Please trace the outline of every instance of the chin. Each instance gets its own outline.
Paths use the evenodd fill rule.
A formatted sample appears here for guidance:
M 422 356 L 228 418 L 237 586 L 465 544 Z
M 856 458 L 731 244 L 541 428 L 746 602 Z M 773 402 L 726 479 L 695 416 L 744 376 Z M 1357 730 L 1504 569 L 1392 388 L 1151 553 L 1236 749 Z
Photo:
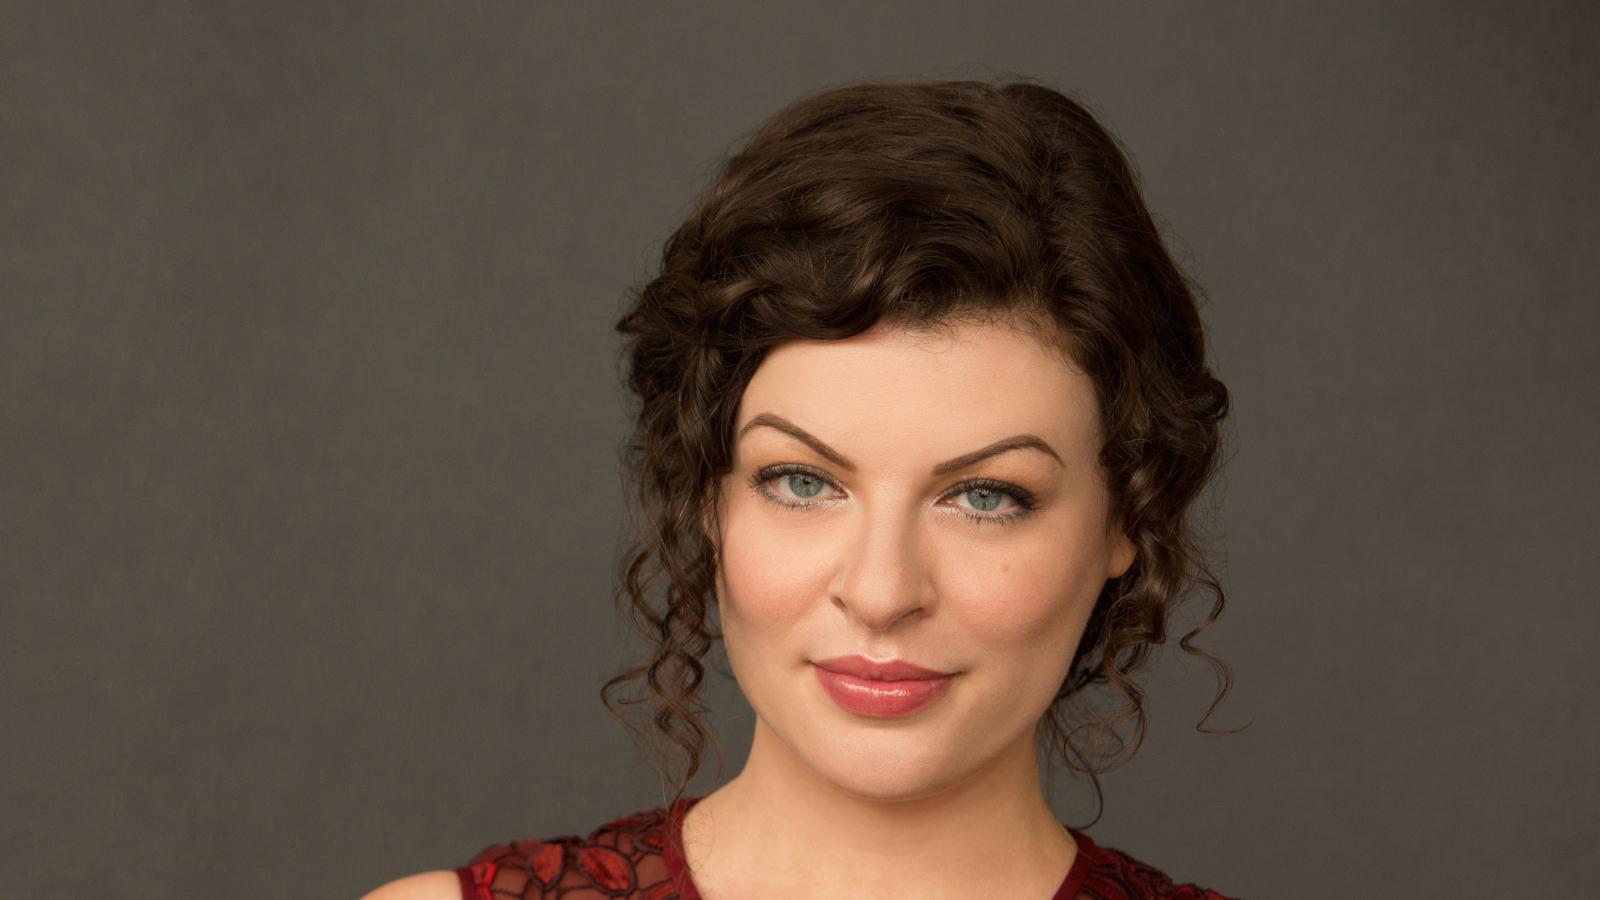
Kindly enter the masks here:
M 881 769 L 877 770 L 842 769 L 822 773 L 842 791 L 863 799 L 886 803 L 916 801 L 943 793 L 961 780 L 960 773 L 949 772 Z
M 874 731 L 835 727 L 810 730 L 805 736 L 807 744 L 797 749 L 814 771 L 843 791 L 867 799 L 889 802 L 917 800 L 940 793 L 972 773 L 964 755 L 955 756 L 946 742 L 910 731 L 892 730 Z

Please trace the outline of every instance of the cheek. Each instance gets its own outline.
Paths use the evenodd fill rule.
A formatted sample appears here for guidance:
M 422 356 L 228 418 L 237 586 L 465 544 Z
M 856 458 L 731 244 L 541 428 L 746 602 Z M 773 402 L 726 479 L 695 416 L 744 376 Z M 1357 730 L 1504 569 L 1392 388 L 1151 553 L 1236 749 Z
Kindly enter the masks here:
M 824 588 L 825 568 L 814 538 L 806 541 L 760 520 L 736 501 L 724 515 L 722 556 L 719 572 L 719 600 L 726 627 L 758 631 L 782 630 L 805 616 L 812 601 Z
M 770 701 L 784 691 L 783 679 L 803 664 L 805 652 L 817 643 L 806 639 L 804 622 L 815 613 L 816 598 L 826 593 L 826 555 L 816 548 L 817 540 L 800 541 L 796 535 L 736 509 L 723 517 L 723 543 L 717 586 L 723 644 L 733 675 L 748 703 L 770 721 L 782 717 L 782 709 Z
M 1101 586 L 1089 553 L 1076 549 L 1082 545 L 1054 540 L 1022 543 L 978 557 L 968 557 L 959 565 L 951 566 L 945 574 L 947 608 L 953 617 L 961 621 L 962 630 L 976 643 L 997 654 L 1038 654 L 1060 660 L 1063 670 L 1069 661 Z

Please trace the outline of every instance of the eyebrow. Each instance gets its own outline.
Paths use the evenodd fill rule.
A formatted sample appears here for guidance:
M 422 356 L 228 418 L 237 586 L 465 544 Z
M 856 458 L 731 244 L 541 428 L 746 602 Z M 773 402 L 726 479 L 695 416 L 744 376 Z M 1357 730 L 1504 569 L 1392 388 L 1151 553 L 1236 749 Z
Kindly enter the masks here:
M 995 442 L 984 447 L 935 465 L 929 474 L 934 477 L 965 468 L 990 457 L 1013 450 L 1030 448 L 1044 452 L 1064 466 L 1063 460 L 1047 442 L 1032 434 L 1019 434 Z M 852 462 L 822 441 L 786 419 L 771 413 L 761 413 L 753 418 L 740 429 L 736 441 L 758 426 L 767 426 L 783 432 L 808 445 L 811 449 L 831 463 L 853 473 L 857 469 Z

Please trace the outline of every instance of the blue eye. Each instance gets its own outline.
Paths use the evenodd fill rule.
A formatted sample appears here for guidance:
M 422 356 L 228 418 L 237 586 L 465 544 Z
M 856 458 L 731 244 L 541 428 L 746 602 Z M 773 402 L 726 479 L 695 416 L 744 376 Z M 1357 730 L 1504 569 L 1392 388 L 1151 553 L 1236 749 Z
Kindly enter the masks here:
M 990 479 L 976 479 L 956 485 L 940 498 L 964 497 L 973 505 L 973 511 L 956 506 L 956 514 L 980 524 L 1007 525 L 1026 517 L 1038 506 L 1031 492 L 1016 486 Z M 782 464 L 761 469 L 752 476 L 748 485 L 763 499 L 784 507 L 802 509 L 823 505 L 827 501 L 814 499 L 828 487 L 839 489 L 835 482 L 815 469 L 797 464 Z M 1016 506 L 1012 511 L 1000 514 L 984 515 L 999 506 L 1003 498 L 1010 498 Z M 767 483 L 779 479 L 778 484 L 798 499 L 792 500 L 767 487 Z
M 751 480 L 751 486 L 766 499 L 784 506 L 797 507 L 817 506 L 819 502 L 796 502 L 789 500 L 765 487 L 766 483 L 780 479 L 779 484 L 802 500 L 812 500 L 826 487 L 831 486 L 831 481 L 809 467 L 788 464 L 761 469 Z
M 973 502 L 982 511 L 992 511 L 1004 496 L 1003 492 L 995 489 L 979 487 L 980 488 L 970 488 L 962 493 L 970 498 L 975 495 L 984 498 Z
M 826 486 L 825 482 L 813 475 L 802 473 L 794 472 L 782 475 L 788 488 L 800 497 L 808 499 L 813 497 Z

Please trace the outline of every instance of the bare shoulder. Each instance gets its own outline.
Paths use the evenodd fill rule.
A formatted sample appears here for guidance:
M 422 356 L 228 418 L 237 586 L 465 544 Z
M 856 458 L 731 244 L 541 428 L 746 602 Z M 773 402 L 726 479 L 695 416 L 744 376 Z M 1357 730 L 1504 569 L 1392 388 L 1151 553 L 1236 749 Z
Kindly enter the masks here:
M 360 900 L 462 900 L 462 892 L 457 874 L 450 870 L 439 870 L 419 873 L 387 883 L 364 895 Z

